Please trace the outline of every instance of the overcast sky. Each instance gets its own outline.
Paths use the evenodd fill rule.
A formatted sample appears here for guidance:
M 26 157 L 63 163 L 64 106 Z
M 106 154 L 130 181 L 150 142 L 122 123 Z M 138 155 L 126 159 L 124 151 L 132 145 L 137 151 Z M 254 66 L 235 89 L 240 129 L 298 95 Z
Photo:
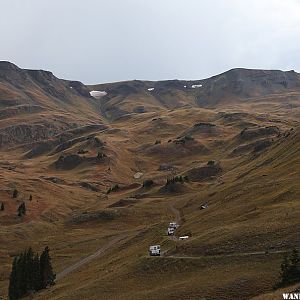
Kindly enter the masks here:
M 25 0 L 0 0 L 1 15 L 0 20 L 0 60 L 8 60 L 23 68 L 46 69 L 51 71 L 60 78 L 79 80 L 85 83 L 95 83 L 134 79 L 201 79 L 237 67 L 291 70 L 300 71 L 300 1 L 296 0 Z

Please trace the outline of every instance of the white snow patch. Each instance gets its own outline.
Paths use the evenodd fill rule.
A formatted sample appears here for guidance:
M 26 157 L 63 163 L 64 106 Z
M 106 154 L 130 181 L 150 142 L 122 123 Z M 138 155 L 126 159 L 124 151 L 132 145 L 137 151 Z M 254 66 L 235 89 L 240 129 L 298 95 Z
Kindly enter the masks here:
M 187 88 L 186 84 L 185 86 L 184 84 L 184 88 Z
M 152 91 L 156 88 L 153 87 L 152 88 L 148 88 L 148 91 Z
M 194 84 L 196 85 L 192 85 L 192 87 L 193 89 L 202 87 L 202 84 Z
M 90 94 L 91 96 L 97 99 L 99 99 L 104 96 L 107 95 L 107 92 L 103 91 L 91 91 Z

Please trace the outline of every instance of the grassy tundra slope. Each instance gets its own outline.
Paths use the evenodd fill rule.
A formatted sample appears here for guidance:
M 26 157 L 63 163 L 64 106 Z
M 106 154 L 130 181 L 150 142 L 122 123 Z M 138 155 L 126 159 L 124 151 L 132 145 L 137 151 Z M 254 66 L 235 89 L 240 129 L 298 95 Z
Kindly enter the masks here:
M 0 65 L 0 170 L 0 202 L 4 202 L 5 210 L 0 213 L 0 295 L 6 299 L 9 273 L 13 257 L 29 245 L 39 252 L 47 245 L 51 248 L 54 269 L 58 273 L 56 286 L 35 295 L 36 299 L 180 299 L 248 299 L 270 291 L 278 276 L 278 272 L 283 253 L 299 245 L 299 218 L 300 130 L 299 125 L 300 85 L 299 74 L 292 72 L 235 69 L 205 80 L 191 81 L 137 81 L 87 86 L 80 83 L 58 79 L 49 72 L 23 70 L 3 61 Z M 190 239 L 183 241 L 165 236 L 168 222 L 177 219 L 181 223 L 176 235 L 189 235 Z M 149 258 L 147 252 L 150 244 L 161 244 L 163 254 L 161 258 Z M 188 182 L 165 185 L 166 180 L 178 175 L 188 176 Z M 21 202 L 26 202 L 27 216 L 18 217 L 16 211 Z M 104 91 L 108 94 L 95 99 L 88 93 L 93 90 Z M 146 178 L 155 181 L 150 187 L 142 187 Z M 119 190 L 106 194 L 107 190 L 117 183 Z M 19 192 L 18 198 L 12 199 L 12 191 L 16 188 Z M 201 209 L 201 205 L 206 202 L 209 208 Z

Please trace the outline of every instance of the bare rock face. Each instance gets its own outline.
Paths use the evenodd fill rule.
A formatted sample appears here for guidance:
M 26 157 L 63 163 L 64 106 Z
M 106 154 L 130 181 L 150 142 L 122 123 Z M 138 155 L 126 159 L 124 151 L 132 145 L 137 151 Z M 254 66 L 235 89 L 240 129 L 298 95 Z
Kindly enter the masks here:
M 46 139 L 57 134 L 57 130 L 53 127 L 42 124 L 33 124 L 29 125 L 25 124 L 20 124 L 13 126 L 7 127 L 3 129 L 0 129 L 0 147 L 7 146 L 15 144 L 22 144 L 41 140 Z
M 111 221 L 115 219 L 121 215 L 116 211 L 114 210 L 110 210 L 106 209 L 108 210 L 96 211 L 78 213 L 74 213 L 70 221 L 70 223 L 77 224 L 89 222 L 104 222 Z
M 55 163 L 55 167 L 58 169 L 66 170 L 70 170 L 78 166 L 83 160 L 84 159 L 80 156 L 75 154 L 70 154 L 72 155 L 68 155 L 64 156 L 65 155 L 60 156 L 58 160 Z
M 43 107 L 36 105 L 15 105 L 17 106 L 9 107 L 4 109 L 0 109 L 0 120 L 5 119 L 16 116 L 21 114 L 30 113 L 37 113 L 43 111 L 44 109 Z
M 239 138 L 244 141 L 251 140 L 263 137 L 270 136 L 278 135 L 280 132 L 279 128 L 276 126 L 266 126 L 268 127 L 250 128 L 246 128 L 241 131 L 239 135 Z
M 200 106 L 215 105 L 225 99 L 235 100 L 236 99 L 247 99 L 241 101 L 247 101 L 248 98 L 273 94 L 283 92 L 290 90 L 300 90 L 300 78 L 299 74 L 293 71 L 285 72 L 277 70 L 261 70 L 243 69 L 237 68 L 207 79 L 202 81 L 202 87 L 195 90 L 197 102 Z

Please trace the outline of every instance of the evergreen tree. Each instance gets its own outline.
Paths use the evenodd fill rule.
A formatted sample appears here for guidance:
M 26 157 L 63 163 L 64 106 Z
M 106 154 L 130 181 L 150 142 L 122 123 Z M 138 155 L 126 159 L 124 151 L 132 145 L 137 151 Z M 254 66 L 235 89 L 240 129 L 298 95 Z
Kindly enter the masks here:
M 40 269 L 42 284 L 42 288 L 46 288 L 49 285 L 54 285 L 55 275 L 53 272 L 51 261 L 51 259 L 49 253 L 50 250 L 48 246 L 47 246 L 41 255 L 40 260 Z
M 2 201 L 0 209 L 2 211 L 4 211 L 4 203 Z
M 299 252 L 295 249 L 294 249 L 290 257 L 290 261 L 289 276 L 289 282 L 292 284 L 300 281 L 300 263 Z
M 14 259 L 12 266 L 12 270 L 10 275 L 9 288 L 9 300 L 17 300 L 24 296 L 28 295 L 28 291 L 29 292 L 34 290 L 37 291 L 48 286 L 54 284 L 55 276 L 52 269 L 51 260 L 49 253 L 49 249 L 47 246 L 40 258 L 37 252 L 35 255 L 31 248 L 21 253 L 19 257 Z
M 29 201 L 32 201 L 32 194 L 30 194 L 29 199 Z
M 11 300 L 15 300 L 19 299 L 19 294 L 17 278 L 17 260 L 19 260 L 15 257 L 13 261 L 11 275 L 10 273 L 9 284 L 9 292 L 8 290 L 9 298 Z
M 34 289 L 33 271 L 33 261 L 34 255 L 31 247 L 30 247 L 27 252 L 26 254 L 25 261 L 26 277 L 27 285 L 26 283 L 27 289 L 29 291 Z
M 298 282 L 300 282 L 300 259 L 298 251 L 294 249 L 289 258 L 288 255 L 285 255 L 282 263 L 281 264 L 280 280 L 279 282 L 275 284 L 274 289 L 294 284 Z
M 18 190 L 16 189 L 14 189 L 12 197 L 15 198 L 17 198 L 18 194 Z
M 33 259 L 32 273 L 33 281 L 33 289 L 37 291 L 41 289 L 42 289 L 42 281 L 40 267 L 40 259 L 38 254 L 37 252 Z
M 26 214 L 26 209 L 25 202 L 23 202 L 18 208 L 18 216 L 20 216 L 21 218 L 21 216 Z

